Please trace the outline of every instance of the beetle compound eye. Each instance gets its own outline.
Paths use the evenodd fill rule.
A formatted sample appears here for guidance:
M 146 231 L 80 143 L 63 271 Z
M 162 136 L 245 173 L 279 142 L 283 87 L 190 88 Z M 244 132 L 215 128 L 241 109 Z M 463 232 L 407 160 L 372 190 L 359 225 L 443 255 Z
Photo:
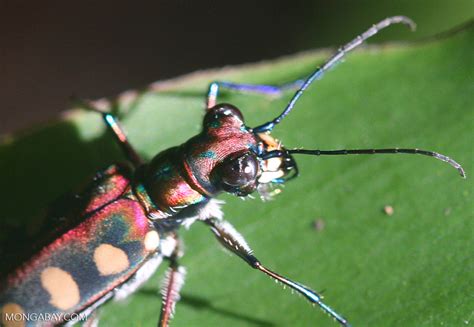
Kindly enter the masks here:
M 233 158 L 222 163 L 220 167 L 220 172 L 222 179 L 223 183 L 229 186 L 233 187 L 237 187 L 244 186 L 256 180 L 258 169 L 258 162 L 255 156 L 251 153 L 247 153 L 236 158 Z
M 207 113 L 204 118 L 204 126 L 213 126 L 213 123 L 217 122 L 221 119 L 227 117 L 233 117 L 237 119 L 242 123 L 244 122 L 243 116 L 240 110 L 236 107 L 232 105 L 225 103 L 221 103 L 209 109 Z

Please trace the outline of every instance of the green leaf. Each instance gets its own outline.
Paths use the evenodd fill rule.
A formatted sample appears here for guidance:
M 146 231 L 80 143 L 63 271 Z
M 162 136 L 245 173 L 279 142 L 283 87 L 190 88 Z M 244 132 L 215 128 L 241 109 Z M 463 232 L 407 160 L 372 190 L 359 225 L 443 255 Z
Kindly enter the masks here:
M 270 202 L 244 201 L 224 195 L 226 216 L 246 238 L 262 262 L 278 272 L 324 293 L 326 302 L 349 319 L 354 326 L 457 326 L 467 324 L 473 319 L 474 267 L 472 253 L 473 225 L 472 178 L 463 181 L 449 165 L 427 157 L 402 155 L 347 157 L 297 157 L 302 175 L 286 186 L 283 193 Z M 472 27 L 447 38 L 423 43 L 369 47 L 350 55 L 346 61 L 311 87 L 288 117 L 273 132 L 286 146 L 328 149 L 355 148 L 416 147 L 440 152 L 454 158 L 464 165 L 468 175 L 473 172 L 473 59 L 474 31 Z M 7 138 L 0 147 L 0 179 L 2 202 L 2 232 L 5 239 L 10 226 L 32 231 L 38 224 L 37 213 L 56 197 L 81 183 L 102 166 L 123 158 L 96 114 L 74 109 L 58 122 Z M 187 246 L 182 262 L 188 269 L 187 279 L 172 326 L 325 326 L 336 325 L 318 309 L 286 291 L 236 258 L 223 252 L 206 227 L 197 223 L 188 231 L 181 232 Z M 238 82 L 279 84 L 307 74 L 328 56 L 328 51 L 315 51 L 268 62 L 196 73 L 124 94 L 118 100 L 118 110 L 131 141 L 145 157 L 149 158 L 170 146 L 179 144 L 200 131 L 206 87 L 211 80 L 229 80 Z M 106 305 L 101 315 L 104 326 L 151 326 L 157 322 L 161 302 L 157 294 L 159 274 L 126 302 Z M 240 106 L 250 127 L 272 118 L 283 109 L 292 93 L 279 98 L 227 93 L 220 100 Z M 385 215 L 382 210 L 386 204 L 394 207 L 393 216 Z M 324 229 L 316 230 L 312 224 L 317 219 L 324 220 Z

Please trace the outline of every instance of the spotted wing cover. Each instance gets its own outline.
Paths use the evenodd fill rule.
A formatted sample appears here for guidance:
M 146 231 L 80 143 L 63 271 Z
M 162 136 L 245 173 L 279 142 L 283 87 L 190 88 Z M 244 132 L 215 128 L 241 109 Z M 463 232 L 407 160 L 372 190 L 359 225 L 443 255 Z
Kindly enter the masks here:
M 0 307 L 3 313 L 52 313 L 60 314 L 80 312 L 131 277 L 158 246 L 156 242 L 146 243 L 145 240 L 155 239 L 156 233 L 151 226 L 140 204 L 130 191 L 128 177 L 114 173 L 110 175 L 92 191 L 93 195 L 84 209 L 84 216 L 77 225 L 41 248 L 37 253 L 19 267 L 1 284 L 0 299 Z M 26 325 L 47 325 L 52 322 L 25 322 Z

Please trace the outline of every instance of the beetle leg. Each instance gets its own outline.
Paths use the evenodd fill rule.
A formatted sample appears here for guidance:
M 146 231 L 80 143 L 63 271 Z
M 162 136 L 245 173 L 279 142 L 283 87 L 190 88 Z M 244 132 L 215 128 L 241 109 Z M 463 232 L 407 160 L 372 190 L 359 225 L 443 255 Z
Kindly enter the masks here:
M 328 314 L 342 325 L 345 326 L 350 326 L 347 320 L 337 313 L 322 301 L 322 297 L 314 291 L 299 283 L 293 281 L 272 271 L 261 264 L 261 263 L 253 254 L 253 252 L 241 234 L 227 221 L 210 218 L 212 219 L 205 220 L 220 243 L 226 248 L 249 264 L 253 268 L 259 270 L 277 281 L 293 289 L 305 297 L 311 302 L 320 306 L 322 310 Z
M 139 288 L 147 281 L 151 278 L 151 276 L 155 273 L 162 261 L 163 257 L 160 252 L 156 252 L 152 257 L 148 259 L 128 281 L 115 289 L 114 292 L 114 301 L 120 301 L 127 298 L 131 294 L 132 294 Z
M 74 102 L 76 102 L 82 107 L 88 110 L 93 111 L 102 115 L 103 119 L 106 124 L 108 128 L 113 134 L 116 140 L 120 146 L 123 152 L 126 157 L 136 168 L 143 163 L 142 159 L 133 147 L 129 142 L 125 132 L 120 125 L 118 120 L 116 116 L 111 113 L 102 110 L 98 108 L 90 101 L 79 99 L 74 99 Z
M 82 326 L 85 327 L 98 327 L 99 325 L 99 317 L 97 311 L 95 311 L 88 317 L 87 318 L 86 322 L 84 322 Z
M 180 290 L 184 283 L 184 279 L 186 272 L 184 267 L 179 265 L 177 261 L 172 260 L 167 272 L 166 273 L 162 289 L 163 302 L 159 321 L 158 326 L 161 327 L 167 327 L 174 313 L 176 302 L 179 301 L 180 295 Z
M 167 327 L 174 313 L 176 303 L 180 298 L 180 291 L 184 283 L 185 274 L 186 274 L 185 268 L 178 263 L 178 258 L 182 256 L 182 247 L 180 244 L 179 239 L 175 236 L 176 242 L 177 240 L 176 246 L 172 254 L 169 258 L 170 264 L 163 281 L 161 292 L 162 296 L 162 307 L 158 325 L 160 327 Z
M 217 97 L 221 88 L 223 88 L 239 92 L 252 93 L 262 94 L 266 95 L 279 96 L 284 92 L 288 90 L 295 90 L 301 87 L 304 83 L 304 79 L 299 79 L 294 81 L 277 86 L 273 85 L 245 84 L 228 82 L 224 81 L 215 81 L 210 84 L 208 89 L 207 96 L 207 109 L 211 108 L 216 105 L 217 101 Z

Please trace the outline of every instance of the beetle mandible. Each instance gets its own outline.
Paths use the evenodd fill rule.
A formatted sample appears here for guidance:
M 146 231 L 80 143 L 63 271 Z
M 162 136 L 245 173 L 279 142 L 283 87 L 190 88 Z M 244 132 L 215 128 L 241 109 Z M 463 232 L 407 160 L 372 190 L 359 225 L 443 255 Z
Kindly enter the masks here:
M 7 277 L 0 290 L 0 304 L 4 325 L 12 323 L 5 318 L 10 314 L 41 313 L 57 314 L 58 319 L 53 321 L 24 321 L 25 326 L 67 324 L 66 315 L 81 314 L 88 317 L 101 305 L 111 299 L 122 299 L 131 294 L 149 278 L 165 258 L 170 262 L 162 291 L 163 301 L 158 326 L 168 326 L 184 280 L 185 271 L 178 261 L 183 251 L 176 231 L 182 225 L 188 226 L 197 220 L 208 225 L 220 243 L 252 267 L 294 290 L 319 307 L 342 325 L 349 326 L 348 321 L 325 303 L 316 292 L 269 269 L 258 260 L 241 234 L 228 222 L 224 220 L 220 201 L 213 199 L 220 193 L 225 192 L 244 197 L 256 191 L 264 198 L 272 197 L 274 187 L 298 176 L 298 169 L 294 154 L 316 155 L 391 154 L 403 153 L 427 155 L 448 163 L 458 170 L 461 176 L 465 177 L 464 169 L 457 162 L 439 153 L 418 149 L 387 149 L 321 150 L 287 149 L 269 134 L 291 111 L 308 86 L 341 60 L 345 55 L 382 29 L 396 23 L 402 23 L 414 29 L 415 25 L 411 19 L 403 16 L 395 16 L 380 21 L 342 47 L 319 68 L 308 77 L 280 86 L 245 84 L 217 81 L 210 84 L 202 131 L 181 145 L 165 150 L 154 157 L 149 163 L 145 163 L 131 145 L 114 115 L 97 109 L 88 103 L 89 109 L 99 112 L 125 154 L 129 164 L 117 164 L 100 171 L 64 215 L 64 219 L 31 250 L 32 254 L 18 265 Z M 242 113 L 234 105 L 216 102 L 221 88 L 232 90 L 268 94 L 278 94 L 291 88 L 297 91 L 282 112 L 273 120 L 252 128 L 246 125 Z

